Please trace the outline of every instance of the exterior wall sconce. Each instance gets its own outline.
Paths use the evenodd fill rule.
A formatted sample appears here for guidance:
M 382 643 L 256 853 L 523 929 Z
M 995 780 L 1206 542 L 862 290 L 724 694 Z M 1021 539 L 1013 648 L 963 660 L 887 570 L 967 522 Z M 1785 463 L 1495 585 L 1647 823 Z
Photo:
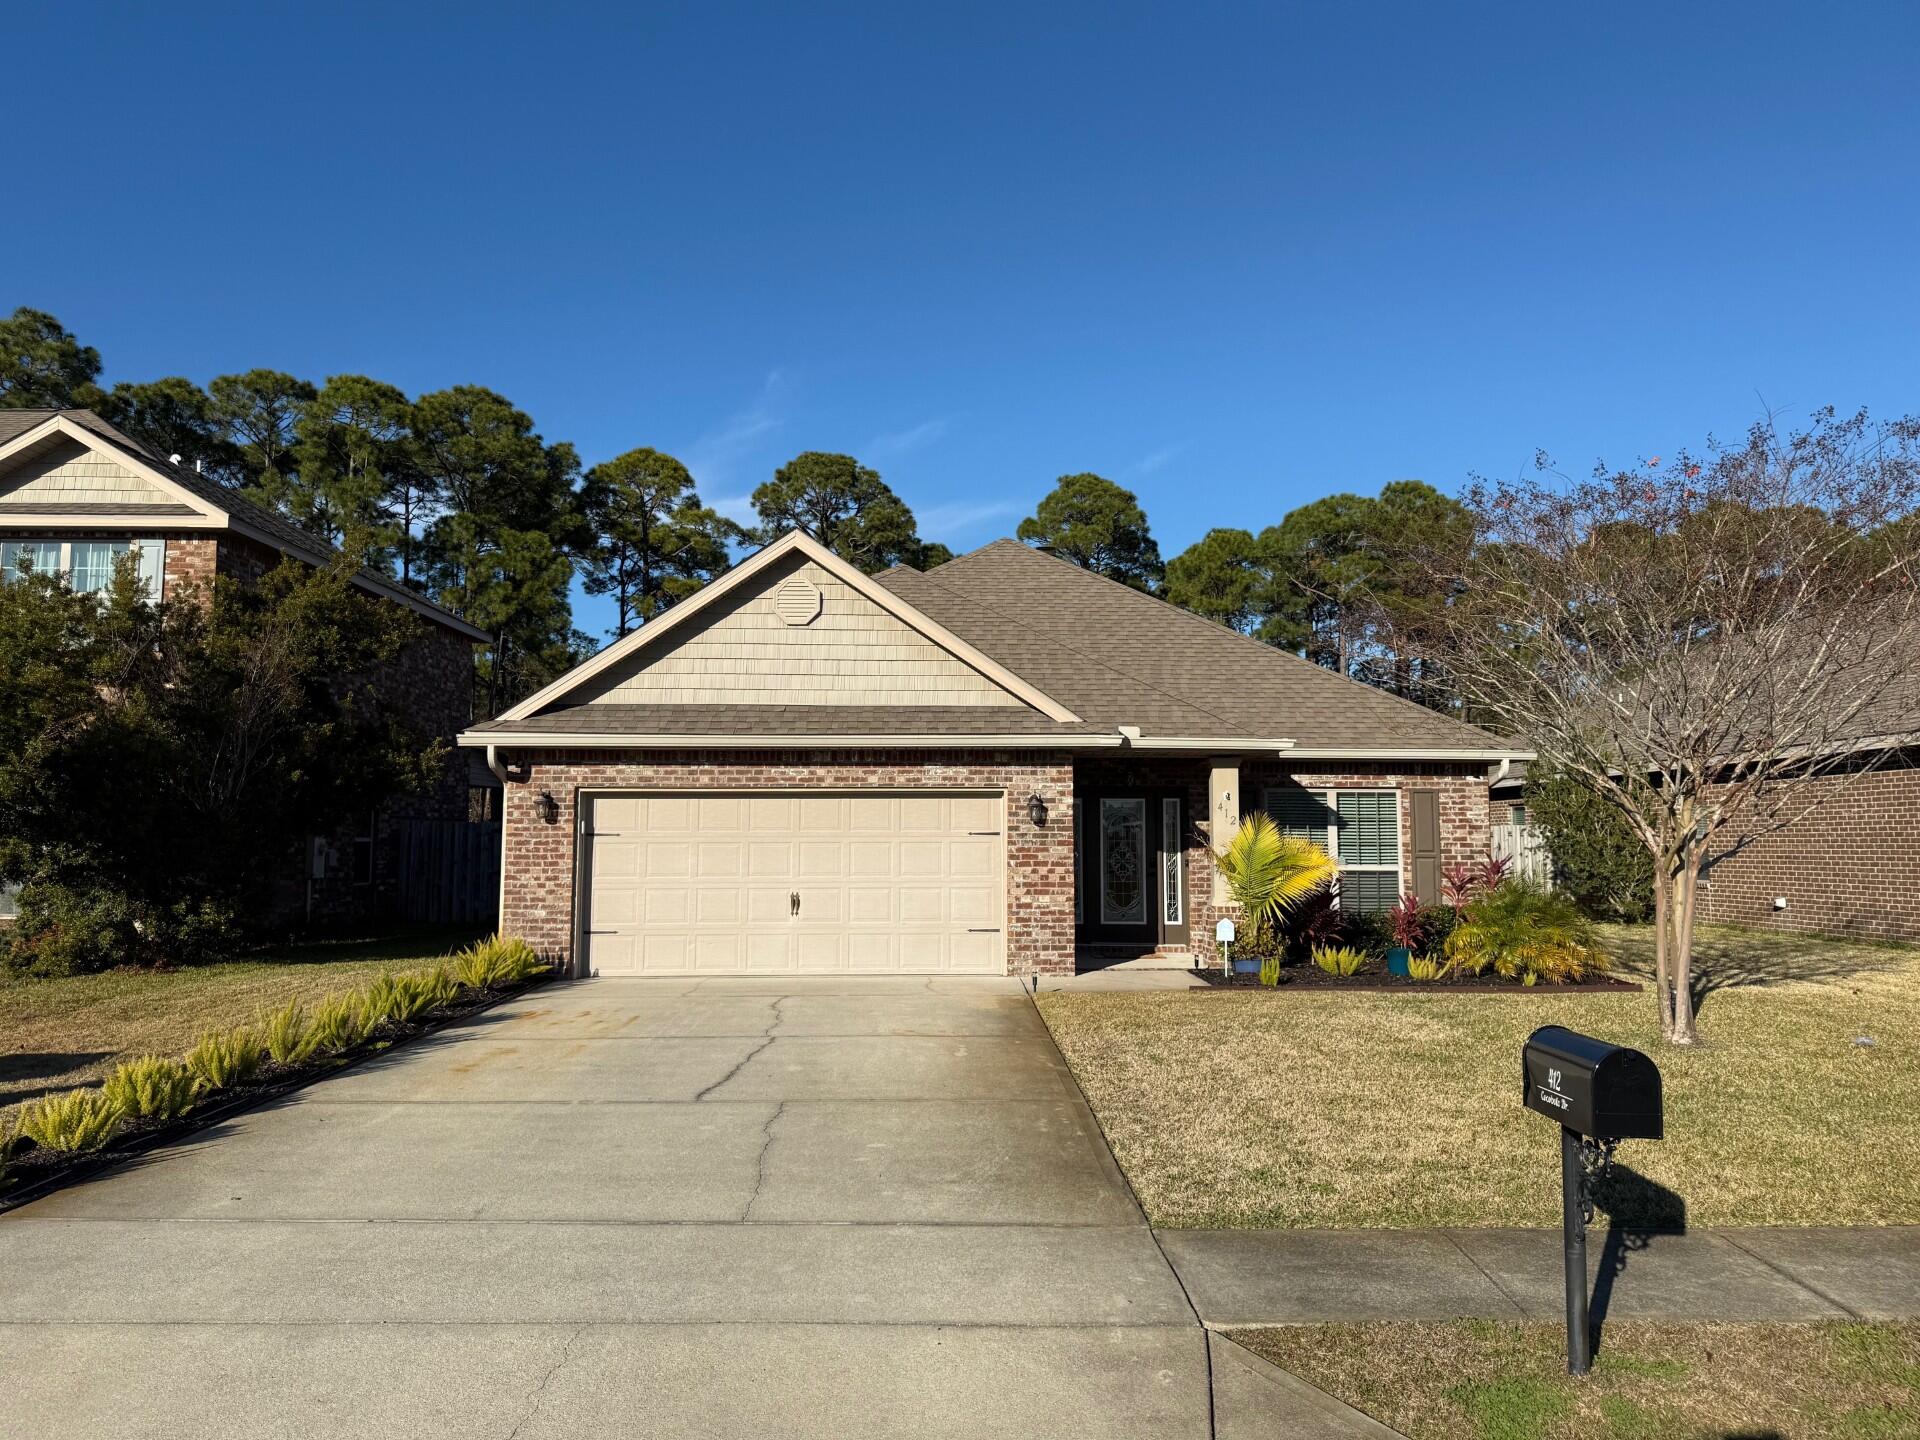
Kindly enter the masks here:
M 560 813 L 559 803 L 550 791 L 542 791 L 537 802 L 539 815 L 544 822 L 551 825 L 557 823 Z
M 1044 827 L 1048 814 L 1047 807 L 1044 800 L 1036 793 L 1032 793 L 1028 799 L 1027 808 L 1030 820 L 1036 828 Z

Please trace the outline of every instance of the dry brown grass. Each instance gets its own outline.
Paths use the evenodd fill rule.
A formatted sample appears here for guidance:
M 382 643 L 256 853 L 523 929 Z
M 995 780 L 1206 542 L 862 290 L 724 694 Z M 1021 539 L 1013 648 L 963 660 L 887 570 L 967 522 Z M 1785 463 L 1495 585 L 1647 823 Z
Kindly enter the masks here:
M 0 970 L 0 1113 L 43 1093 L 98 1081 L 120 1060 L 144 1053 L 175 1054 L 186 1050 L 204 1030 L 248 1021 L 295 998 L 308 999 L 356 986 L 387 970 L 432 961 L 471 937 L 464 932 L 424 930 L 381 940 L 308 945 L 267 958 L 166 972 L 126 971 L 62 978 L 23 978 Z
M 1237 1332 L 1235 1340 L 1416 1440 L 1721 1440 L 1725 1437 L 1777 1437 L 1781 1440 L 1836 1440 L 1920 1435 L 1920 1325 L 1803 1324 L 1771 1325 L 1616 1323 L 1607 1325 L 1592 1377 L 1575 1382 L 1564 1374 L 1564 1331 L 1556 1326 L 1464 1321 L 1319 1327 Z
M 1705 937 L 1705 963 L 1744 982 L 1709 994 L 1701 1010 L 1702 1046 L 1678 1051 L 1660 1043 L 1651 993 L 1504 995 L 1250 992 L 1042 993 L 1039 1005 L 1155 1224 L 1200 1227 L 1481 1226 L 1558 1224 L 1557 1135 L 1550 1123 L 1520 1108 L 1518 1074 L 1521 1042 L 1536 1025 L 1558 1023 L 1648 1050 L 1665 1072 L 1668 1139 L 1624 1145 L 1621 1162 L 1681 1198 L 1690 1225 L 1920 1223 L 1920 952 L 1712 931 Z M 1643 932 L 1609 930 L 1608 945 L 1629 968 L 1646 948 Z M 1621 1215 L 1636 1222 L 1681 1217 L 1643 1205 Z

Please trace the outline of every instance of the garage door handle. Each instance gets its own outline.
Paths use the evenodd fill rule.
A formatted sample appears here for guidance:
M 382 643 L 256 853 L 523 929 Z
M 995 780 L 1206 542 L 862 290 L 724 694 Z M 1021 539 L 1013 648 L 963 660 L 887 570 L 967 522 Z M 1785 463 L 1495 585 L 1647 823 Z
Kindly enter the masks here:
M 790 914 L 796 916 L 800 914 L 800 894 L 797 890 L 790 894 Z

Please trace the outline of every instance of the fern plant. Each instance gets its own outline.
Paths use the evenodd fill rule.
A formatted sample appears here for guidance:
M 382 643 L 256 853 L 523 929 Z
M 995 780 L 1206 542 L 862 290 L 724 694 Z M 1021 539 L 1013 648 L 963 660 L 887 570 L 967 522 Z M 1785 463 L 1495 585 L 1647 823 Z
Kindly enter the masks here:
M 267 1054 L 276 1064 L 289 1065 L 305 1060 L 313 1054 L 316 1042 L 303 1003 L 296 999 L 264 1017 L 260 1023 L 260 1032 Z
M 1365 952 L 1353 946 L 1316 945 L 1311 952 L 1312 962 L 1325 973 L 1340 977 L 1351 977 L 1365 965 L 1367 957 Z
M 176 1118 L 191 1108 L 199 1090 L 194 1076 L 178 1059 L 149 1055 L 119 1064 L 102 1085 L 102 1095 L 126 1116 L 165 1120 Z
M 356 996 L 350 993 L 341 993 L 328 996 L 316 1006 L 309 1024 L 308 1037 L 312 1048 L 310 1053 L 334 1055 L 351 1048 L 360 1039 L 359 1018 L 360 1012 Z
M 101 1091 L 80 1089 L 46 1097 L 23 1108 L 16 1123 L 16 1133 L 31 1140 L 41 1149 L 62 1153 L 79 1153 L 99 1148 L 112 1138 L 123 1118 L 123 1111 Z
M 442 964 L 425 971 L 417 972 L 428 995 L 430 1008 L 446 1006 L 457 1000 L 461 987 L 449 964 Z
M 207 1031 L 181 1061 L 203 1091 L 219 1091 L 244 1083 L 257 1072 L 264 1055 L 260 1037 L 251 1027 L 239 1026 L 227 1031 Z
M 1258 811 L 1247 816 L 1223 852 L 1213 858 L 1246 922 L 1249 943 L 1302 901 L 1327 887 L 1338 871 L 1329 853 L 1308 841 L 1282 834 L 1270 817 Z
M 1474 975 L 1492 972 L 1525 983 L 1576 981 L 1607 972 L 1608 960 L 1595 941 L 1592 927 L 1569 896 L 1538 888 L 1518 878 L 1509 878 L 1478 896 L 1445 943 L 1448 962 Z
M 530 944 L 522 939 L 496 934 L 465 949 L 454 957 L 453 970 L 460 983 L 475 989 L 487 989 L 520 983 L 534 978 L 546 967 Z

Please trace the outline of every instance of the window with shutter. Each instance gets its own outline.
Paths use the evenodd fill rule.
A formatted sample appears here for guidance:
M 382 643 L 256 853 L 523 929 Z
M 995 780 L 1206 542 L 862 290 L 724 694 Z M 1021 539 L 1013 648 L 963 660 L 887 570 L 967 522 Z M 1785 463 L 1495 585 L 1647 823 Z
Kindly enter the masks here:
M 1400 798 L 1397 791 L 1311 791 L 1295 786 L 1278 786 L 1266 791 L 1267 810 L 1283 834 L 1311 841 L 1332 853 L 1339 867 L 1338 902 L 1342 909 L 1360 913 L 1381 913 L 1393 908 L 1401 896 Z

